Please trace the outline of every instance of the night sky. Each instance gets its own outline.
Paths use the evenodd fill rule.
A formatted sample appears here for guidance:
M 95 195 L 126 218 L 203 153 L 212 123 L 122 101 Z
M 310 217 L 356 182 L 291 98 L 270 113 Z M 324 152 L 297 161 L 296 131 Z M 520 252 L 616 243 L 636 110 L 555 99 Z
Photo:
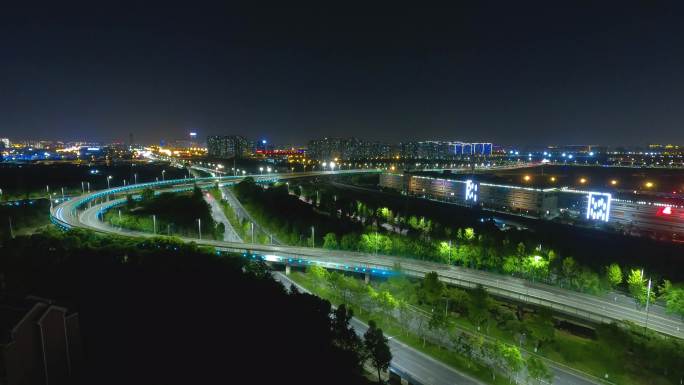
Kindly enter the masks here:
M 102 5 L 92 1 L 88 7 L 70 8 L 61 3 L 51 8 L 11 9 L 5 4 L 0 15 L 0 137 L 44 139 L 127 140 L 131 131 L 138 143 L 185 138 L 189 130 L 197 130 L 202 137 L 211 134 L 240 134 L 255 138 L 265 137 L 279 144 L 303 143 L 311 137 L 354 136 L 390 142 L 414 139 L 488 140 L 500 144 L 644 144 L 654 142 L 684 143 L 684 8 L 681 1 L 602 1 L 521 3 L 517 1 L 465 1 L 452 8 L 415 9 L 402 7 L 400 1 L 369 9 L 368 2 L 318 8 L 287 8 L 203 7 L 196 2 L 183 2 L 189 8 Z

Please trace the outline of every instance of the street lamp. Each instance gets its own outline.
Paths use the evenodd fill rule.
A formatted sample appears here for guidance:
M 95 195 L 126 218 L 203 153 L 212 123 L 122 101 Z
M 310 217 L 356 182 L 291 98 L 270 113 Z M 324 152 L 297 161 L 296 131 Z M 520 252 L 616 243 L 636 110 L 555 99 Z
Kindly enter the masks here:
M 162 170 L 162 180 L 165 181 L 165 170 Z
M 267 173 L 271 173 L 272 169 L 271 167 L 267 167 Z
M 198 218 L 197 220 L 198 222 L 198 230 L 199 240 L 203 239 L 201 237 L 201 219 Z
M 153 233 L 156 234 L 156 217 L 153 213 L 152 217 L 153 221 Z
M 134 173 L 134 181 L 136 185 L 137 183 L 137 173 Z
M 314 226 L 311 226 L 312 242 L 312 248 L 315 247 L 315 233 Z
M 263 167 L 259 167 L 260 175 L 263 173 Z
M 112 178 L 112 177 L 110 174 L 107 178 L 107 187 L 109 190 L 110 186 L 110 181 Z

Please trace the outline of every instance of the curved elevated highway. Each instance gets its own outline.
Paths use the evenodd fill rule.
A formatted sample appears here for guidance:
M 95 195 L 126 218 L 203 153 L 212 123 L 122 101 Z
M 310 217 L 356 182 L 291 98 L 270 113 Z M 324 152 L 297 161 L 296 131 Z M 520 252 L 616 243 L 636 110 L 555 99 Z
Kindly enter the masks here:
M 248 256 L 286 265 L 303 266 L 315 264 L 331 269 L 345 270 L 370 275 L 392 275 L 395 263 L 401 263 L 403 271 L 408 275 L 420 277 L 431 271 L 436 271 L 443 281 L 465 287 L 482 285 L 496 295 L 530 303 L 546 305 L 566 314 L 600 322 L 628 319 L 643 325 L 645 314 L 626 303 L 615 303 L 607 299 L 565 290 L 510 277 L 440 264 L 382 255 L 309 248 L 181 238 L 185 241 L 214 247 L 218 250 L 241 252 Z M 209 188 L 218 182 L 220 186 L 240 182 L 245 177 L 209 177 L 203 178 L 163 181 L 113 188 L 79 196 L 52 208 L 50 217 L 54 223 L 64 228 L 82 228 L 104 233 L 126 236 L 154 237 L 154 234 L 115 228 L 101 221 L 103 211 L 126 202 L 125 194 L 135 194 L 148 187 L 161 191 L 188 191 L 196 184 L 201 188 Z M 478 384 L 483 383 L 392 339 L 391 346 L 394 357 L 391 368 L 425 385 Z M 610 382 L 553 362 L 551 369 L 554 374 L 554 383 L 560 385 L 586 385 Z M 675 336 L 682 337 L 682 322 L 662 314 L 651 313 L 648 327 Z M 256 176 L 252 176 L 259 183 L 292 178 L 363 172 L 377 172 L 377 170 L 345 170 L 332 172 L 315 172 Z M 363 325 L 354 325 L 355 329 L 363 330 Z
M 644 326 L 646 322 L 646 313 L 630 303 L 576 292 L 512 277 L 443 264 L 383 255 L 316 248 L 256 244 L 183 238 L 184 242 L 189 241 L 223 250 L 254 254 L 270 262 L 294 265 L 306 265 L 317 264 L 327 268 L 351 271 L 372 275 L 391 275 L 395 265 L 400 262 L 403 273 L 422 278 L 427 272 L 436 271 L 443 282 L 463 287 L 472 287 L 481 285 L 494 295 L 519 301 L 551 307 L 558 312 L 596 322 L 609 322 L 627 320 Z M 240 181 L 243 177 L 203 178 L 172 180 L 134 185 L 103 190 L 79 196 L 54 207 L 51 211 L 51 220 L 63 228 L 84 228 L 104 233 L 151 238 L 154 234 L 114 228 L 100 220 L 100 214 L 110 208 L 125 202 L 124 194 L 137 192 L 147 187 L 171 191 L 189 190 L 196 183 L 201 189 L 213 186 L 217 181 L 221 184 L 232 184 Z M 648 316 L 648 328 L 675 337 L 684 338 L 684 322 L 654 307 Z M 258 183 L 294 178 L 364 172 L 378 172 L 374 170 L 345 170 L 339 171 L 315 172 L 252 176 Z

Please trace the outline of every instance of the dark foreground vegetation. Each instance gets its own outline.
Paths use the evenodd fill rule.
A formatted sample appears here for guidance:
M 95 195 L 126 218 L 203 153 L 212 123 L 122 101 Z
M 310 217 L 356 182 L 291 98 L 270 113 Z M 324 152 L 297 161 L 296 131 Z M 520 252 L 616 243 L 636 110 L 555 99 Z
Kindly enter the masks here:
M 215 383 L 306 384 L 345 384 L 364 383 L 357 353 L 347 348 L 343 338 L 346 322 L 333 322 L 330 304 L 313 296 L 288 292 L 271 278 L 261 265 L 246 265 L 241 258 L 217 256 L 214 252 L 167 238 L 149 240 L 98 236 L 82 231 L 61 232 L 49 230 L 43 233 L 3 240 L 0 246 L 0 274 L 3 300 L 35 295 L 53 299 L 79 313 L 87 367 L 81 382 L 91 384 L 207 384 Z

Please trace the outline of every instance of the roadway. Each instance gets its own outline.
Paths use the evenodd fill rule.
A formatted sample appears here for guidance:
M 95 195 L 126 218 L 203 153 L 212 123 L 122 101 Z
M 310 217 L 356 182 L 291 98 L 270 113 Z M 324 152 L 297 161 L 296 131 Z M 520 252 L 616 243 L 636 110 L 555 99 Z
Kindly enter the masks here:
M 212 218 L 217 222 L 223 223 L 225 230 L 223 240 L 229 242 L 243 242 L 224 213 L 223 209 L 220 205 L 212 195 L 208 193 L 204 193 L 204 200 L 210 205 Z
M 229 251 L 259 253 L 267 260 L 275 262 L 310 265 L 317 264 L 328 268 L 374 274 L 390 274 L 398 261 L 401 265 L 403 273 L 420 278 L 429 271 L 436 271 L 442 281 L 464 287 L 485 286 L 490 293 L 519 301 L 549 306 L 560 312 L 599 322 L 610 322 L 614 320 L 630 320 L 642 325 L 646 315 L 628 302 L 584 294 L 510 277 L 453 266 L 390 256 L 314 248 L 273 245 L 262 245 L 237 241 L 219 241 L 182 238 L 182 240 Z M 144 186 L 127 186 L 125 190 L 119 188 L 82 195 L 54 207 L 51 212 L 52 221 L 64 227 L 80 227 L 100 232 L 126 236 L 151 237 L 156 235 L 124 229 L 116 229 L 101 221 L 100 214 L 107 209 L 125 202 L 125 198 L 109 199 L 109 195 L 139 191 Z M 450 384 L 457 383 L 478 384 L 478 381 L 465 377 L 451 368 L 397 341 L 392 340 L 392 350 L 395 355 L 396 368 L 427 384 Z M 661 332 L 682 338 L 682 321 L 668 315 L 658 308 L 650 315 L 648 327 Z M 599 383 L 599 379 L 588 379 L 586 375 L 570 369 L 551 365 L 555 375 L 554 383 L 565 385 Z M 155 183 L 153 187 L 174 191 L 189 189 L 194 183 L 203 188 L 212 187 L 218 178 L 197 178 L 196 180 L 181 180 L 174 182 Z M 219 178 L 220 185 L 239 182 L 241 178 Z M 254 176 L 257 181 L 269 181 L 268 177 Z M 361 330 L 365 330 L 361 324 L 354 324 Z M 283 174 L 279 178 L 288 179 L 289 175 Z
M 397 340 L 391 336 L 386 335 L 389 340 L 389 346 L 392 353 L 392 357 L 391 368 L 397 370 L 402 373 L 408 373 L 422 384 L 439 385 L 451 385 L 455 384 L 464 385 L 484 385 L 484 383 L 458 371 Z M 299 285 L 283 274 L 281 273 L 273 273 L 275 279 L 286 287 L 293 285 L 301 292 L 310 293 L 307 289 Z M 350 321 L 350 324 L 361 338 L 368 328 L 366 324 L 355 317 Z
M 533 283 L 523 279 L 454 266 L 405 258 L 364 253 L 316 248 L 205 240 L 185 239 L 200 244 L 216 247 L 220 249 L 241 251 L 245 250 L 262 254 L 274 255 L 278 258 L 292 258 L 303 259 L 309 263 L 317 263 L 333 269 L 348 269 L 365 268 L 369 270 L 388 271 L 392 270 L 396 263 L 400 263 L 404 272 L 409 275 L 418 277 L 435 270 L 443 281 L 457 286 L 470 287 L 481 285 L 497 296 L 550 307 L 561 313 L 597 322 L 607 322 L 627 320 L 643 325 L 646 319 L 646 313 L 627 300 L 602 297 L 572 291 L 540 283 Z M 153 236 L 144 233 L 112 228 L 98 220 L 98 212 L 113 204 L 113 201 L 96 204 L 78 214 L 77 207 L 82 206 L 84 198 L 76 198 L 56 206 L 53 210 L 53 219 L 60 223 L 66 223 L 72 227 L 82 227 L 102 232 L 136 236 Z M 684 339 L 684 321 L 665 313 L 661 306 L 652 306 L 648 321 L 648 328 Z M 180 180 L 176 187 L 189 184 L 188 180 Z M 214 184 L 210 177 L 206 184 Z M 287 177 L 287 173 L 280 176 Z M 104 196 L 100 191 L 100 197 Z

